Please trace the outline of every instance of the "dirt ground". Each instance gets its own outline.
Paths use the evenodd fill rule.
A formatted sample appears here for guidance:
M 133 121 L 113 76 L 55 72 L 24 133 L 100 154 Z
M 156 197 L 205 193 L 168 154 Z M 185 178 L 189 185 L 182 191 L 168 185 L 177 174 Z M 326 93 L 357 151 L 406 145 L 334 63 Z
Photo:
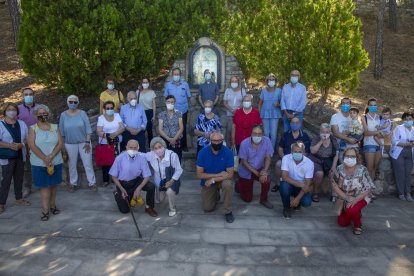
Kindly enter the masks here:
M 396 114 L 414 106 L 414 18 L 400 18 L 400 24 L 398 34 L 386 29 L 384 35 L 384 72 L 382 80 L 374 80 L 373 75 L 373 60 L 375 49 L 376 19 L 363 17 L 364 46 L 369 54 L 371 62 L 367 70 L 361 73 L 361 85 L 357 92 L 351 96 L 356 105 L 362 109 L 369 98 L 374 97 L 378 99 L 380 107 L 388 105 Z M 21 100 L 19 92 L 21 88 L 29 85 L 36 90 L 36 101 L 44 103 L 51 107 L 53 114 L 60 112 L 66 108 L 66 96 L 57 94 L 54 89 L 47 89 L 30 76 L 23 72 L 19 63 L 19 58 L 14 45 L 10 17 L 7 6 L 0 4 L 0 34 L 2 38 L 0 42 L 0 103 L 7 101 L 17 102 Z M 98 96 L 94 95 L 87 97 L 81 97 L 80 108 L 87 110 L 95 108 L 98 103 Z M 337 90 L 329 97 L 327 106 L 336 109 L 339 105 L 339 99 L 344 95 Z M 311 102 L 316 102 L 319 95 L 310 95 Z

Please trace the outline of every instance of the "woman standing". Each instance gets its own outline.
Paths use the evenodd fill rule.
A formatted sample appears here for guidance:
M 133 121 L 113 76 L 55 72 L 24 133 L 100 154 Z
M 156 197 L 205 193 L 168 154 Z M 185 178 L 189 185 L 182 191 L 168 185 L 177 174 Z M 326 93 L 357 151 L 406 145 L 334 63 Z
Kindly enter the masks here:
M 28 133 L 27 125 L 22 121 L 16 119 L 19 114 L 19 110 L 16 104 L 12 103 L 7 103 L 3 112 L 4 119 L 0 122 L 0 164 L 2 167 L 2 179 L 0 189 L 0 214 L 4 212 L 12 179 L 14 183 L 14 189 L 16 204 L 22 206 L 27 206 L 31 203 L 22 197 L 22 189 L 25 163 L 27 154 L 25 145 Z
M 119 114 L 114 112 L 115 105 L 113 101 L 108 101 L 103 104 L 105 113 L 102 115 L 100 115 L 98 119 L 96 132 L 98 137 L 98 142 L 101 144 L 107 144 L 115 146 L 115 155 L 118 155 L 120 152 L 120 142 L 122 142 L 122 134 L 124 130 L 124 125 L 121 118 Z M 103 182 L 103 186 L 107 186 L 110 180 L 109 175 L 109 171 L 111 167 L 110 165 L 108 166 L 102 166 Z
M 400 200 L 405 200 L 411 203 L 413 200 L 411 196 L 411 172 L 413 167 L 414 147 L 414 131 L 413 124 L 414 114 L 406 112 L 402 116 L 403 124 L 396 127 L 394 130 L 392 138 L 392 147 L 390 155 L 391 155 L 395 178 Z
M 266 78 L 267 86 L 261 90 L 259 104 L 259 110 L 261 118 L 263 122 L 264 128 L 264 135 L 270 138 L 272 143 L 273 148 L 275 149 L 278 129 L 279 120 L 282 116 L 280 106 L 281 92 L 282 90 L 276 86 L 277 82 L 275 75 L 271 73 Z
M 30 149 L 30 160 L 32 167 L 32 175 L 35 186 L 39 188 L 42 202 L 42 215 L 41 220 L 46 222 L 49 218 L 49 209 L 55 216 L 61 212 L 56 206 L 56 197 L 57 187 L 62 181 L 62 165 L 63 161 L 61 151 L 63 147 L 63 140 L 58 127 L 56 124 L 51 124 L 48 117 L 50 112 L 47 106 L 41 104 L 35 106 L 33 113 L 38 119 L 36 124 L 30 127 L 28 138 L 28 145 Z
M 184 128 L 183 126 L 182 113 L 174 109 L 175 102 L 175 97 L 169 94 L 166 98 L 166 106 L 167 110 L 162 112 L 158 116 L 158 131 L 160 135 L 166 143 L 168 149 L 174 151 L 178 155 L 180 163 L 182 158 L 182 151 L 180 141 Z
M 198 136 L 197 141 L 197 153 L 206 146 L 210 144 L 210 136 L 211 132 L 216 131 L 221 131 L 221 125 L 219 117 L 214 113 L 212 112 L 213 104 L 212 100 L 207 100 L 203 103 L 204 109 L 204 114 L 202 113 L 198 116 L 197 123 L 195 127 L 194 133 Z
M 360 164 L 358 153 L 356 148 L 346 148 L 344 152 L 344 157 L 343 164 L 339 165 L 337 170 L 339 177 L 337 182 L 332 179 L 332 185 L 333 189 L 341 200 L 336 201 L 340 207 L 338 219 L 338 224 L 344 227 L 348 226 L 353 221 L 353 232 L 356 236 L 362 234 L 361 210 L 370 202 L 369 196 L 371 192 L 371 189 L 376 189 L 369 174 L 367 168 Z
M 119 114 L 121 106 L 125 103 L 124 97 L 121 91 L 115 89 L 115 78 L 113 77 L 107 77 L 106 80 L 107 85 L 107 89 L 100 94 L 100 114 L 104 114 L 104 106 L 103 108 L 104 103 L 108 101 L 112 101 L 114 104 L 114 111 Z
M 69 158 L 69 176 L 70 180 L 69 191 L 73 192 L 76 190 L 78 179 L 77 165 L 78 155 L 80 155 L 86 174 L 89 188 L 95 192 L 97 191 L 96 180 L 92 162 L 91 141 L 91 137 L 92 131 L 89 119 L 85 111 L 78 109 L 79 100 L 78 97 L 74 95 L 70 95 L 67 99 L 68 110 L 61 113 L 59 125 L 64 142 L 64 146 Z
M 156 104 L 155 100 L 156 96 L 154 90 L 150 89 L 150 80 L 147 76 L 142 79 L 142 83 L 141 85 L 142 89 L 138 89 L 137 92 L 137 100 L 139 104 L 143 107 L 147 120 L 146 130 L 148 139 L 148 141 L 151 141 L 153 137 L 153 124 L 155 120 L 156 108 Z
M 154 181 L 159 191 L 165 192 L 169 202 L 169 216 L 171 217 L 176 215 L 176 196 L 179 192 L 180 184 L 180 178 L 183 171 L 181 167 L 179 159 L 177 154 L 170 150 L 166 149 L 166 144 L 164 140 L 160 137 L 156 137 L 151 140 L 150 145 L 151 151 L 145 154 L 147 160 L 150 164 L 154 172 Z

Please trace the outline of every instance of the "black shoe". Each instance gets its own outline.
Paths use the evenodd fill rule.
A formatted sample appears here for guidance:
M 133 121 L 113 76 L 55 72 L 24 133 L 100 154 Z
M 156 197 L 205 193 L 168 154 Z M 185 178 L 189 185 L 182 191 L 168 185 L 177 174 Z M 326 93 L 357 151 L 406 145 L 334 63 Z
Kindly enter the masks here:
M 276 185 L 271 189 L 271 192 L 278 192 L 279 191 L 279 187 L 280 186 Z
M 283 210 L 283 214 L 284 218 L 289 219 L 291 218 L 291 209 L 289 208 L 284 208 Z
M 300 211 L 301 210 L 301 206 L 299 204 L 298 206 L 293 208 L 295 212 L 296 211 Z
M 232 213 L 227 213 L 229 214 L 225 214 L 225 218 L 227 223 L 233 223 L 234 221 L 234 215 L 233 217 Z

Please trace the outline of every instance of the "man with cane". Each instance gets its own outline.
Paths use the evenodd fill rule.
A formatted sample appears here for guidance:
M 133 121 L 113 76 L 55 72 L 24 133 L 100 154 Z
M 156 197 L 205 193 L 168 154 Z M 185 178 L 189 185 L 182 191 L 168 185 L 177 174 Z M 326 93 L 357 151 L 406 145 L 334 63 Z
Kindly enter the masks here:
M 149 182 L 149 178 L 151 175 L 145 156 L 138 152 L 139 148 L 138 142 L 135 140 L 129 140 L 126 147 L 126 151 L 117 156 L 109 172 L 112 177 L 112 179 L 116 186 L 116 192 L 114 193 L 115 199 L 121 213 L 127 213 L 131 210 L 129 201 L 132 199 L 137 199 L 141 196 L 141 191 L 146 191 L 146 199 L 145 212 L 153 217 L 157 217 L 158 215 L 154 208 L 155 185 Z

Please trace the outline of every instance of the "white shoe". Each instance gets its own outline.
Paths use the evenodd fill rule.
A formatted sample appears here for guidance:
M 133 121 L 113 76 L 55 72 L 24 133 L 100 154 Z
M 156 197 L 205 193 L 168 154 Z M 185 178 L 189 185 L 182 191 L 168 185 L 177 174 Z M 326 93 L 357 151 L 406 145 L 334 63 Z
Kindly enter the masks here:
M 176 209 L 170 209 L 169 213 L 169 217 L 171 217 L 175 216 L 177 212 L 176 213 Z
M 413 200 L 410 194 L 406 194 L 406 196 L 405 197 L 408 202 L 413 202 Z
M 407 200 L 405 196 L 403 195 L 399 195 L 399 199 L 403 201 L 406 201 Z

